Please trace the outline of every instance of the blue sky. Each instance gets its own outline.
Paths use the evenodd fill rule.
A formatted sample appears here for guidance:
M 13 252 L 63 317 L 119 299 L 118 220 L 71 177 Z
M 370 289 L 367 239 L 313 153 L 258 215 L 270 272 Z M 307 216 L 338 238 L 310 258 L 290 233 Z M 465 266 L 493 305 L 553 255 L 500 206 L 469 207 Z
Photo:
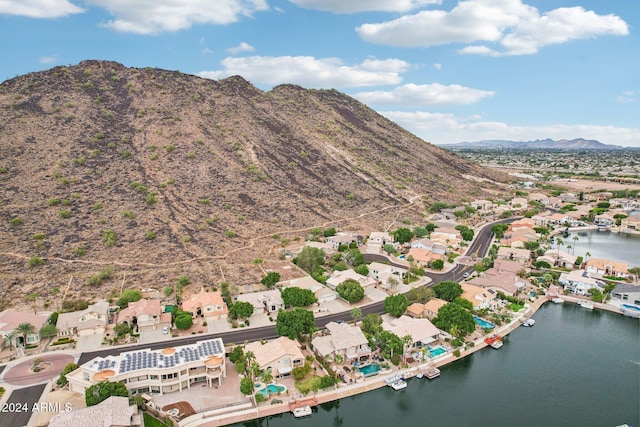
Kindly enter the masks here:
M 216 79 L 239 74 L 264 91 L 284 82 L 311 88 L 334 88 L 353 96 L 430 143 L 441 144 L 490 139 L 511 139 L 515 140 L 588 138 L 611 144 L 640 147 L 640 0 L 166 0 L 0 0 L 0 53 L 0 80 L 60 65 L 76 64 L 85 59 L 110 59 L 132 67 L 159 67 Z

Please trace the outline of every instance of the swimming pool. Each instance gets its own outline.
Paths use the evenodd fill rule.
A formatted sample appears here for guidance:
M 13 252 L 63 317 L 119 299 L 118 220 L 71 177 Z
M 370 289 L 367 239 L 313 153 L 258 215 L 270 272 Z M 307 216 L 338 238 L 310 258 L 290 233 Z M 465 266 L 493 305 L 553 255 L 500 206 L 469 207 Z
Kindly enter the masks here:
M 640 312 L 640 307 L 633 305 L 626 304 L 622 304 L 622 308 L 623 307 L 627 309 L 634 310 Z
M 476 316 L 473 316 L 474 320 L 481 328 L 486 329 L 494 329 L 495 327 L 495 325 L 489 322 L 488 322 L 481 318 Z
M 275 394 L 282 393 L 286 392 L 286 387 L 282 385 L 278 384 L 274 384 L 272 383 L 270 384 L 269 384 L 265 387 L 261 389 L 256 391 L 256 393 L 258 393 L 262 394 L 265 398 L 272 394 Z
M 399 259 L 403 259 L 404 260 L 405 259 L 405 255 L 403 254 L 398 256 Z
M 431 358 L 436 357 L 446 353 L 446 349 L 445 348 L 441 346 L 436 346 L 438 347 L 428 347 L 429 355 Z
M 377 375 L 380 370 L 380 365 L 376 363 L 371 364 L 357 369 L 362 373 L 363 373 L 365 377 L 368 377 Z

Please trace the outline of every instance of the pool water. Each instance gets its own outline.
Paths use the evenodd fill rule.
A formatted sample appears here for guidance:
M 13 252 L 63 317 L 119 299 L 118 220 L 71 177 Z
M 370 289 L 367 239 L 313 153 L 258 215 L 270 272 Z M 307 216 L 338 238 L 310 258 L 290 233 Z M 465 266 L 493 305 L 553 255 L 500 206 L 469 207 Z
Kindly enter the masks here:
M 438 347 L 430 348 L 429 349 L 429 356 L 432 357 L 436 357 L 445 353 L 446 353 L 446 349 L 445 348 L 441 346 L 436 346 Z
M 371 364 L 357 369 L 367 377 L 377 375 L 380 370 L 380 365 L 376 363 Z
M 474 320 L 481 328 L 486 329 L 494 329 L 495 327 L 495 325 L 491 323 L 486 321 L 483 319 L 476 316 L 473 316 Z
M 281 385 L 273 384 L 269 384 L 264 388 L 256 392 L 259 393 L 266 397 L 267 397 L 272 394 L 284 393 L 286 391 L 286 387 Z

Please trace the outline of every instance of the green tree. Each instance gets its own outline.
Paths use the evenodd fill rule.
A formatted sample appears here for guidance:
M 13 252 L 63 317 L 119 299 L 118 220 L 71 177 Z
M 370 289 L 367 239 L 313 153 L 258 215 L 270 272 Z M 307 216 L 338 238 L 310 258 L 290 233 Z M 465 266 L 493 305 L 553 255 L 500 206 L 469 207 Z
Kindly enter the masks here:
M 464 298 L 460 297 L 456 297 L 451 303 L 459 305 L 468 310 L 471 311 L 473 310 L 473 306 L 472 302 Z
M 233 363 L 235 364 L 238 360 L 243 359 L 244 361 L 244 351 L 243 347 L 238 345 L 233 348 L 229 355 L 229 360 Z
M 189 277 L 185 275 L 181 275 L 177 280 L 178 286 L 182 286 L 183 287 L 188 285 L 192 282 L 191 281 Z
M 508 224 L 495 224 L 491 226 L 491 230 L 495 237 L 499 239 L 503 237 L 504 233 L 508 228 Z
M 236 318 L 245 319 L 251 317 L 254 312 L 254 308 L 252 304 L 248 302 L 238 301 L 232 305 L 229 310 L 230 315 L 232 319 L 238 319 Z
M 39 333 L 41 338 L 45 338 L 57 336 L 58 330 L 55 325 L 56 324 L 46 324 L 40 329 Z
M 78 365 L 75 363 L 69 363 L 64 367 L 62 372 L 61 372 L 57 381 L 58 386 L 63 386 L 67 384 L 68 382 L 66 375 L 78 369 Z
M 350 249 L 344 254 L 343 259 L 351 265 L 354 266 L 358 266 L 364 264 L 364 256 L 360 251 L 360 250 L 356 248 L 354 249 Z
M 308 246 L 305 246 L 295 259 L 294 261 L 296 265 L 311 275 L 314 275 L 323 264 L 325 259 L 325 252 L 320 249 Z
M 336 235 L 336 229 L 332 227 L 331 227 L 324 230 L 323 234 L 325 238 L 331 237 Z
M 444 267 L 444 261 L 440 259 L 435 259 L 431 264 L 431 268 L 435 270 L 442 270 Z
M 452 281 L 443 281 L 433 286 L 433 290 L 438 298 L 449 302 L 453 301 L 457 297 L 462 296 L 463 291 L 459 283 Z
M 413 238 L 414 234 L 413 233 L 410 229 L 402 227 L 399 228 L 393 232 L 393 236 L 395 241 L 401 244 L 405 243 L 409 241 Z
M 131 327 L 126 323 L 120 323 L 114 326 L 114 333 L 115 333 L 117 337 L 122 337 L 131 332 Z
M 369 274 L 369 269 L 367 265 L 365 264 L 360 264 L 354 268 L 354 272 L 355 271 L 359 274 L 366 276 Z
M 183 312 L 177 316 L 175 320 L 175 326 L 179 329 L 184 330 L 188 329 L 193 325 L 193 321 L 192 317 L 189 313 Z
M 240 382 L 240 391 L 245 395 L 251 395 L 254 389 L 254 384 L 251 378 L 247 377 L 243 377 Z
M 396 335 L 389 331 L 383 330 L 376 335 L 376 341 L 377 345 L 380 349 L 383 356 L 388 359 L 392 358 L 392 355 L 400 356 L 403 352 L 403 344 L 401 339 Z
M 391 254 L 395 253 L 395 248 L 393 244 L 388 243 L 383 245 L 383 249 L 387 254 Z
M 396 317 L 399 317 L 405 313 L 409 303 L 407 297 L 403 294 L 397 294 L 386 297 L 384 301 L 384 311 Z
M 380 315 L 375 313 L 371 313 L 364 317 L 362 323 L 362 329 L 365 334 L 371 335 L 375 335 L 382 330 L 381 323 L 382 325 L 382 319 Z
M 450 206 L 449 205 L 443 202 L 435 202 L 431 204 L 429 211 L 432 213 L 436 213 L 441 212 L 442 209 L 446 209 Z
M 348 279 L 336 286 L 336 292 L 344 299 L 350 303 L 354 303 L 359 301 L 363 299 L 365 292 L 361 285 L 357 281 L 353 279 Z
M 449 303 L 440 308 L 437 315 L 433 320 L 433 324 L 442 330 L 448 331 L 452 335 L 459 337 L 463 337 L 469 334 L 475 330 L 475 322 L 470 311 L 458 304 Z
M 421 238 L 427 236 L 429 232 L 426 228 L 418 226 L 416 226 L 415 228 L 414 226 L 413 232 L 416 237 Z
M 124 383 L 118 382 L 103 381 L 95 384 L 89 387 L 85 390 L 85 399 L 87 407 L 95 405 L 103 401 L 112 396 L 117 396 L 128 397 L 129 393 Z
M 292 339 L 297 339 L 304 335 L 312 334 L 316 329 L 313 312 L 301 308 L 297 308 L 291 311 L 279 311 L 276 322 L 276 333 L 280 336 L 286 336 Z
M 536 241 L 526 241 L 528 242 L 524 242 L 524 248 L 531 251 L 535 251 L 540 247 L 540 243 Z
M 537 269 L 550 269 L 551 267 L 551 266 L 548 262 L 544 261 L 538 261 L 534 264 Z
M 262 277 L 261 282 L 263 285 L 269 289 L 271 289 L 274 285 L 280 281 L 280 274 L 277 272 L 271 271 L 266 274 L 266 275 Z
M 22 335 L 23 339 L 23 343 L 26 347 L 27 343 L 27 339 L 28 335 L 34 334 L 36 330 L 35 326 L 28 322 L 23 322 L 19 324 L 18 325 L 15 329 L 16 332 Z
M 358 319 L 362 316 L 362 312 L 360 308 L 359 307 L 355 307 L 351 309 L 350 314 L 354 324 L 357 323 Z
M 317 302 L 317 299 L 312 291 L 308 289 L 303 289 L 296 287 L 289 287 L 282 290 L 281 295 L 285 306 L 290 307 L 307 307 Z
M 412 288 L 407 294 L 407 298 L 410 303 L 421 303 L 423 304 L 429 301 L 436 296 L 432 288 L 425 287 L 418 287 L 416 288 Z
M 142 297 L 141 291 L 132 289 L 127 289 L 122 292 L 120 297 L 117 302 L 117 305 L 121 308 L 126 308 L 130 302 L 134 302 L 139 301 Z

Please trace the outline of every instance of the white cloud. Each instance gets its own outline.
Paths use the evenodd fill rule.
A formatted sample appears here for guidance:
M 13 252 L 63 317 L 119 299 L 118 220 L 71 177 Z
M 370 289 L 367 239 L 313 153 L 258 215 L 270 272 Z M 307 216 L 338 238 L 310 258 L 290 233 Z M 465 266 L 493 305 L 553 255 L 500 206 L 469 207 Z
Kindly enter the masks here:
M 55 56 L 44 56 L 39 58 L 39 62 L 42 64 L 50 64 L 58 61 L 59 59 L 58 57 L 54 55 Z
M 397 87 L 391 91 L 380 91 L 362 92 L 352 95 L 357 99 L 369 105 L 427 106 L 463 105 L 472 104 L 478 102 L 483 98 L 494 95 L 494 92 L 475 89 L 459 85 L 444 85 L 437 83 L 424 85 L 408 84 Z
M 102 25 L 119 32 L 142 34 L 156 34 L 162 32 L 173 32 L 189 28 L 194 25 L 209 24 L 216 24 L 220 25 L 236 22 L 243 16 L 251 16 L 256 12 L 268 10 L 267 0 L 216 0 L 214 4 L 208 0 L 86 0 L 87 4 L 98 6 L 107 10 L 116 18 Z
M 213 50 L 207 47 L 206 47 L 202 49 L 201 52 L 204 55 L 209 55 L 213 54 Z
M 626 128 L 610 126 L 553 124 L 544 126 L 513 126 L 506 123 L 483 121 L 478 115 L 465 118 L 448 114 L 421 112 L 379 111 L 383 115 L 426 141 L 436 144 L 450 144 L 465 141 L 473 141 L 498 139 L 527 141 L 544 138 L 561 139 L 571 139 L 581 137 L 589 139 L 595 139 L 606 144 L 640 147 L 640 128 Z
M 441 4 L 441 0 L 289 0 L 293 3 L 300 7 L 311 9 L 331 12 L 339 14 L 345 13 L 345 14 L 374 11 L 383 12 L 406 12 L 420 8 L 427 5 L 436 4 Z
M 241 42 L 238 46 L 231 48 L 227 49 L 227 51 L 234 55 L 243 52 L 250 52 L 255 50 L 254 47 L 245 42 Z
M 83 13 L 85 10 L 79 7 L 67 0 L 0 0 L 0 15 L 4 14 L 8 15 L 23 16 L 31 18 L 58 18 L 67 16 L 73 14 Z
M 623 91 L 622 94 L 615 98 L 618 103 L 634 103 L 638 102 L 638 98 L 640 97 L 640 91 Z
M 399 84 L 402 80 L 400 73 L 404 72 L 410 67 L 407 62 L 396 59 L 389 59 L 383 60 L 369 59 L 360 64 L 352 65 L 346 65 L 336 58 L 325 58 L 319 59 L 308 56 L 283 56 L 279 57 L 261 56 L 249 57 L 227 57 L 221 61 L 224 70 L 212 71 L 203 71 L 197 74 L 204 78 L 219 79 L 235 75 L 240 75 L 257 85 L 274 85 L 286 83 L 296 84 L 311 88 L 333 88 L 358 87 Z
M 459 53 L 495 56 L 533 54 L 544 46 L 603 35 L 625 35 L 629 33 L 628 26 L 620 17 L 613 15 L 600 15 L 580 7 L 558 8 L 541 15 L 536 8 L 522 3 L 522 0 L 467 0 L 459 2 L 452 10 L 427 10 L 382 23 L 365 24 L 355 29 L 361 38 L 367 41 L 385 45 L 411 47 L 425 47 L 455 43 L 472 43 L 485 42 L 494 43 L 497 47 L 490 47 L 483 45 L 471 45 L 460 49 Z
M 434 63 L 433 66 L 436 70 L 441 70 L 442 68 L 442 64 L 438 63 Z

